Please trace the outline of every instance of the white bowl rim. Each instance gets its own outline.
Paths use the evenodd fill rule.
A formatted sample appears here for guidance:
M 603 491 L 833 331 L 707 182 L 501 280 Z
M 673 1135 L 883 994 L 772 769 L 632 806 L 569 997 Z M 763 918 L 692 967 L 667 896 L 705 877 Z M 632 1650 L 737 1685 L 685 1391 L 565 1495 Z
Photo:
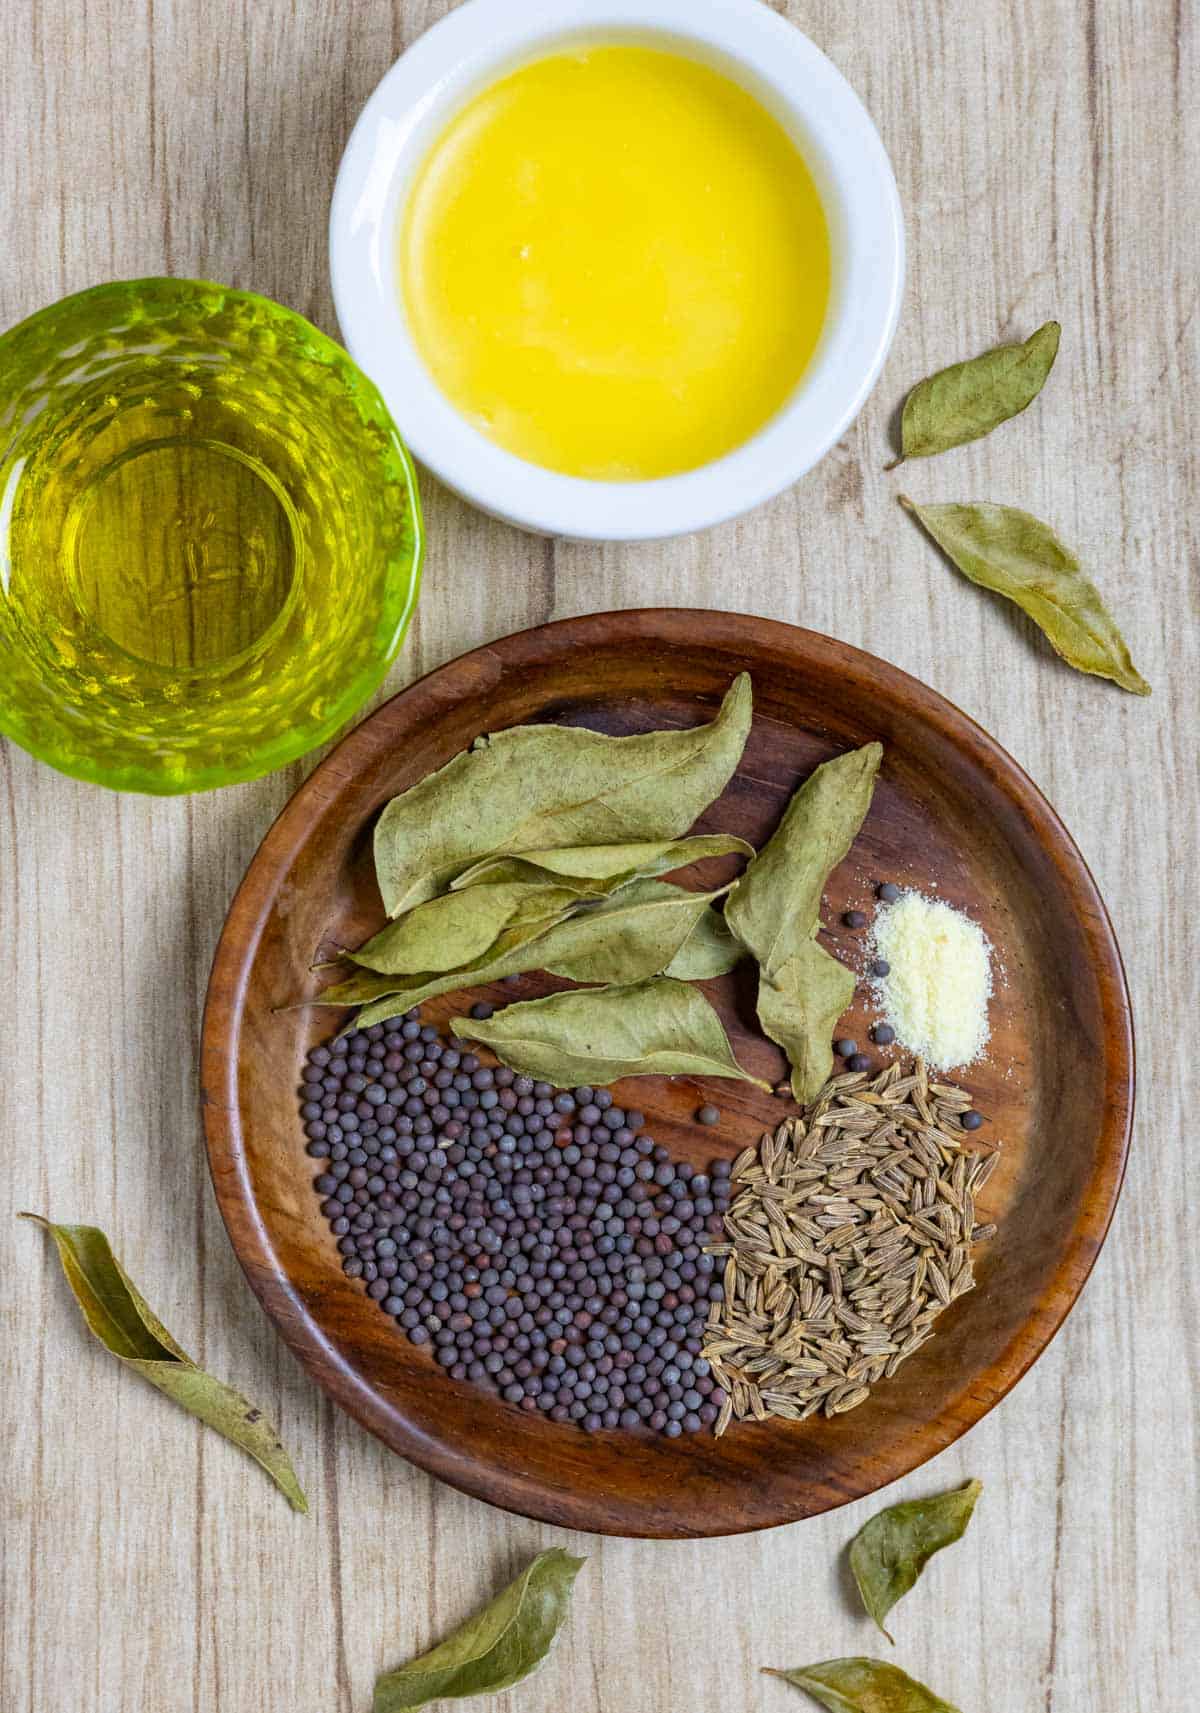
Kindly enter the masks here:
M 704 528 L 748 511 L 798 480 L 840 439 L 862 408 L 880 373 L 897 325 L 904 278 L 904 223 L 892 168 L 873 121 L 841 73 L 805 35 L 759 0 L 538 0 L 466 0 L 414 42 L 383 76 L 354 127 L 339 168 L 330 215 L 330 258 L 333 294 L 343 337 L 353 358 L 375 382 L 412 453 L 442 482 L 482 510 L 528 530 L 586 540 L 649 540 Z M 831 220 L 838 228 L 838 301 L 796 394 L 754 437 L 719 459 L 681 474 L 648 481 L 592 481 L 538 467 L 497 446 L 467 421 L 443 394 L 418 353 L 405 324 L 395 258 L 399 210 L 413 174 L 446 122 L 474 92 L 513 67 L 572 39 L 654 39 L 700 54 L 745 83 L 800 132 Z

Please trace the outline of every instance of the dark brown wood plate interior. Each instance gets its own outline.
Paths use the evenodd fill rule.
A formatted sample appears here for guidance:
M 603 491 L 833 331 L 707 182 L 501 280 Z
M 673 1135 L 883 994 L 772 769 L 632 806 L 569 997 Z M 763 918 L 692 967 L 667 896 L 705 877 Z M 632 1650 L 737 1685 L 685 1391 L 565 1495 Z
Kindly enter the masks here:
M 1127 990 L 1107 915 L 1077 848 L 1035 787 L 993 740 L 935 693 L 881 661 L 821 636 L 767 620 L 712 612 L 651 611 L 595 615 L 522 633 L 463 657 L 398 695 L 350 735 L 298 792 L 264 841 L 232 906 L 213 968 L 204 1028 L 203 1097 L 211 1171 L 230 1236 L 256 1293 L 315 1380 L 390 1447 L 458 1487 L 505 1508 L 586 1530 L 671 1537 L 739 1532 L 801 1518 L 874 1491 L 940 1451 L 996 1403 L 1046 1346 L 1078 1294 L 1103 1240 L 1121 1183 L 1132 1108 L 1133 1054 Z M 756 720 L 738 776 L 698 826 L 763 840 L 800 778 L 834 751 L 880 738 L 886 754 L 873 808 L 856 846 L 827 889 L 827 946 L 861 966 L 861 939 L 838 921 L 851 904 L 870 909 L 877 879 L 919 887 L 970 911 L 991 939 L 999 968 L 988 1060 L 961 1075 L 1005 1151 L 983 1201 L 1000 1232 L 977 1257 L 978 1288 L 944 1315 L 935 1338 L 860 1408 L 833 1421 L 735 1426 L 723 1439 L 584 1432 L 523 1413 L 443 1374 L 344 1274 L 314 1193 L 296 1106 L 301 1057 L 345 1019 L 330 1010 L 276 1009 L 319 990 L 310 966 L 325 948 L 359 940 L 383 921 L 370 863 L 370 833 L 379 807 L 487 731 L 531 720 L 576 723 L 617 734 L 708 719 L 738 670 L 753 673 Z M 794 1109 L 746 1085 L 648 1079 L 618 1086 L 618 1099 L 645 1110 L 653 1134 L 694 1164 L 738 1151 Z M 753 974 L 744 970 L 709 986 L 745 1067 L 775 1079 L 783 1061 L 755 1027 Z M 534 997 L 556 984 L 534 975 L 488 998 Z M 716 1130 L 700 1130 L 692 1115 L 708 1099 L 724 1113 Z M 861 988 L 849 1032 L 864 1041 L 870 1013 Z M 425 1008 L 438 1022 L 469 1004 L 457 995 Z

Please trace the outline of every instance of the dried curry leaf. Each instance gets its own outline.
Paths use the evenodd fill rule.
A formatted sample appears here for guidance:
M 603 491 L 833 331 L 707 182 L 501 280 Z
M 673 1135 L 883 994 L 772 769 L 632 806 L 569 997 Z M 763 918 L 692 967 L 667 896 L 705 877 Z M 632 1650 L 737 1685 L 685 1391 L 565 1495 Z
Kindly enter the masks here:
M 734 886 L 724 911 L 730 928 L 756 958 L 763 973 L 770 978 L 804 947 L 817 923 L 821 897 L 830 874 L 847 854 L 870 808 L 883 747 L 874 743 L 842 754 L 819 766 L 794 794 L 775 833 Z
M 885 1662 L 862 1656 L 831 1660 L 791 1670 L 768 1670 L 767 1674 L 778 1677 L 807 1693 L 832 1713 L 959 1713 L 956 1709 L 898 1668 Z
M 692 935 L 697 923 L 726 889 L 699 894 L 660 880 L 635 881 L 598 905 L 578 912 L 535 943 L 541 961 L 537 967 L 573 981 L 627 985 L 663 973 Z
M 531 945 L 543 939 L 555 924 L 554 918 L 547 922 L 536 922 L 505 929 L 482 956 L 456 970 L 402 975 L 360 970 L 340 982 L 328 986 L 304 1005 L 366 1006 L 352 1027 L 364 1028 L 398 1015 L 441 994 L 542 967 Z
M 498 1693 L 523 1680 L 545 1660 L 567 1616 L 575 1579 L 585 1561 L 556 1548 L 543 1552 L 484 1609 L 458 1627 L 446 1640 L 425 1654 L 376 1680 L 372 1713 L 410 1713 L 432 1701 Z
M 790 1063 L 792 1095 L 802 1106 L 815 1098 L 833 1070 L 832 1042 L 839 1019 L 852 1003 L 856 982 L 854 972 L 834 958 L 812 938 L 808 940 L 770 976 L 760 972 L 757 1006 L 759 1020 L 765 1033 L 785 1050 Z
M 691 933 L 663 972 L 680 980 L 706 980 L 728 973 L 746 956 L 745 949 L 732 933 L 722 913 L 710 906 L 699 917 Z
M 976 440 L 1026 409 L 1040 393 L 1057 356 L 1061 330 L 1059 322 L 1049 321 L 1022 343 L 1007 344 L 942 370 L 918 383 L 907 396 L 902 416 L 900 461 L 933 455 Z
M 795 1098 L 805 1103 L 815 1095 L 832 1070 L 831 1031 L 854 994 L 855 976 L 815 943 L 821 897 L 831 871 L 845 858 L 870 808 L 883 751 L 874 743 L 838 756 L 818 767 L 795 793 L 775 833 L 733 888 L 724 910 L 727 925 L 759 963 L 758 1016 L 765 1032 L 788 1052 Z
M 705 858 L 729 854 L 754 855 L 753 847 L 735 835 L 713 834 L 665 840 L 530 851 L 519 857 L 493 856 L 476 863 L 452 883 L 453 889 L 473 888 L 483 882 L 513 882 L 537 880 L 571 887 L 585 897 L 609 893 L 635 880 L 660 876 Z
M 1096 588 L 1083 572 L 1076 557 L 1045 523 L 1020 509 L 985 503 L 918 506 L 904 495 L 900 502 L 912 513 L 960 571 L 973 582 L 1011 600 L 1038 625 L 1061 658 L 1080 671 L 1104 677 L 1133 693 L 1149 696 L 1151 688 L 1134 667 L 1126 643 Z
M 682 1075 L 736 1078 L 769 1090 L 769 1086 L 740 1069 L 718 1015 L 697 988 L 665 976 L 631 985 L 569 991 L 508 1007 L 486 1022 L 458 1017 L 451 1025 L 458 1038 L 481 1041 L 513 1069 L 560 1086 L 603 1085 L 631 1075 Z
M 885 1508 L 870 1519 L 857 1534 L 850 1546 L 850 1565 L 865 1608 L 883 1634 L 893 1641 L 883 1622 L 896 1602 L 914 1586 L 930 1558 L 937 1552 L 959 1540 L 967 1528 L 983 1486 L 975 1479 L 962 1487 L 927 1499 L 903 1502 Z
M 503 930 L 556 920 L 579 901 L 577 891 L 540 880 L 527 880 L 475 886 L 465 893 L 450 893 L 432 899 L 393 921 L 361 947 L 345 956 L 366 969 L 390 975 L 410 975 L 458 970 L 488 952 Z
M 724 788 L 740 759 L 752 718 L 752 694 L 748 674 L 741 674 L 730 688 L 714 721 L 702 727 L 613 738 L 578 728 L 543 725 L 516 727 L 493 735 L 389 803 L 377 823 L 374 845 L 376 872 L 387 915 L 394 917 L 439 893 L 468 868 L 488 856 L 571 846 L 678 839 Z
M 89 1226 L 55 1224 L 36 1214 L 23 1214 L 51 1233 L 65 1275 L 92 1333 L 115 1356 L 196 1417 L 246 1451 L 259 1463 L 297 1511 L 307 1512 L 307 1501 L 276 1431 L 257 1408 L 236 1391 L 197 1367 L 153 1313 L 118 1262 L 102 1230 Z
M 441 979 L 441 974 L 424 972 L 412 977 L 395 976 L 373 971 L 359 970 L 348 977 L 328 985 L 310 999 L 300 1001 L 289 1009 L 307 1006 L 370 1006 L 393 995 L 400 996 L 411 990 L 419 992 L 426 982 L 437 984 Z
M 426 974 L 411 980 L 387 975 L 359 975 L 322 992 L 314 1004 L 368 1004 L 354 1025 L 360 1029 L 391 1018 L 438 995 L 539 969 L 579 982 L 633 983 L 665 971 L 722 889 L 700 894 L 662 881 L 648 880 L 631 883 L 610 897 L 543 924 L 507 929 L 482 957 L 457 970 Z

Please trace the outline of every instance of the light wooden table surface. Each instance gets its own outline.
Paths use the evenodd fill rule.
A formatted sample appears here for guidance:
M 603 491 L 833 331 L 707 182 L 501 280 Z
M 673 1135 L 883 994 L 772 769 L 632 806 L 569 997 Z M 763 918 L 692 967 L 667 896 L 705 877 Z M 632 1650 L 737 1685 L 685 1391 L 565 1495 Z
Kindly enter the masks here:
M 1171 0 L 799 0 L 783 8 L 834 58 L 874 113 L 895 163 L 908 222 L 912 266 L 901 328 L 879 389 L 853 431 L 807 481 L 740 523 L 662 546 L 557 547 L 490 522 L 425 482 L 430 533 L 426 594 L 389 690 L 484 640 L 555 617 L 640 603 L 712 605 L 793 620 L 872 650 L 931 683 L 993 731 L 1050 795 L 1098 875 L 1123 945 L 1141 1028 L 1140 1109 L 1128 1183 L 1111 1239 L 1066 1330 L 1016 1392 L 964 1441 L 887 1497 L 980 1477 L 987 1488 L 969 1540 L 939 1562 L 899 1616 L 900 1661 L 966 1713 L 1172 1713 L 1192 1706 L 1200 1657 L 1196 1397 L 1200 1285 L 1194 1217 L 1200 972 L 1196 730 L 1200 682 L 1194 432 L 1200 409 L 1195 241 L 1200 219 L 1196 10 Z M 875 1502 L 759 1537 L 681 1545 L 586 1539 L 499 1514 L 409 1469 L 331 1407 L 287 1355 L 244 1284 L 212 1200 L 197 1117 L 197 1032 L 208 965 L 226 906 L 254 847 L 304 771 L 185 801 L 120 797 L 65 779 L 0 745 L 1 1319 L 0 1402 L 4 1424 L 0 1704 L 7 1713 L 361 1713 L 378 1670 L 435 1639 L 544 1544 L 587 1552 L 569 1632 L 543 1676 L 497 1704 L 501 1713 L 677 1713 L 700 1706 L 781 1713 L 800 1699 L 757 1670 L 875 1648 L 848 1603 L 838 1553 Z M 399 51 L 445 8 L 428 0 L 7 0 L 0 7 L 0 325 L 103 278 L 170 272 L 256 287 L 334 329 L 324 255 L 326 211 L 338 154 L 361 103 Z M 1053 521 L 1094 571 L 1156 693 L 1148 703 L 1061 668 L 1027 626 L 951 573 L 898 510 L 886 462 L 889 417 L 915 378 L 1057 315 L 1065 329 L 1058 369 L 1036 409 L 983 443 L 905 472 L 914 497 L 1012 501 Z M 247 1459 L 188 1420 L 89 1341 L 42 1236 L 9 1216 L 23 1206 L 103 1225 L 165 1321 L 196 1357 L 275 1413 L 312 1497 L 311 1517 L 295 1517 Z

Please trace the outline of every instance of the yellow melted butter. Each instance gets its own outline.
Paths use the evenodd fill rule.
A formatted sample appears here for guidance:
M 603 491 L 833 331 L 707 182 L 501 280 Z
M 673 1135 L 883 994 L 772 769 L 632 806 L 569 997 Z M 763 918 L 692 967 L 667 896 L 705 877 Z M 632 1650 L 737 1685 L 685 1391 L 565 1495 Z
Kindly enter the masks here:
M 529 62 L 469 100 L 434 145 L 418 174 L 400 225 L 400 287 L 410 328 L 425 364 L 449 400 L 490 439 L 529 462 L 576 476 L 613 480 L 645 480 L 697 468 L 747 441 L 787 402 L 810 361 L 825 319 L 830 289 L 830 244 L 824 209 L 804 160 L 781 126 L 754 97 L 726 76 L 681 55 L 641 46 L 613 44 L 557 53 Z

